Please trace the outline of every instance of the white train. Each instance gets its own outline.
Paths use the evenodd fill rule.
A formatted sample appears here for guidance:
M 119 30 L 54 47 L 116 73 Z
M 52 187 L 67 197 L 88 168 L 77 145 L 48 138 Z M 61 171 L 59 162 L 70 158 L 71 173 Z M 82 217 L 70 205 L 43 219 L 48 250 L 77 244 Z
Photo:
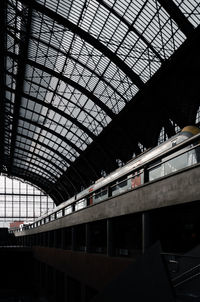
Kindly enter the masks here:
M 129 161 L 127 164 L 111 173 L 109 175 L 98 180 L 90 187 L 82 191 L 65 202 L 64 202 L 49 212 L 40 217 L 33 223 L 28 226 L 23 227 L 22 229 L 33 228 L 70 214 L 74 212 L 82 209 L 88 206 L 102 201 L 110 197 L 113 197 L 129 190 L 131 190 L 149 181 L 152 181 L 189 166 L 194 164 L 200 161 L 200 148 L 198 145 L 199 141 L 182 147 L 184 141 L 196 135 L 200 136 L 200 130 L 195 126 L 187 126 L 179 133 L 160 145 L 143 153 L 137 157 Z

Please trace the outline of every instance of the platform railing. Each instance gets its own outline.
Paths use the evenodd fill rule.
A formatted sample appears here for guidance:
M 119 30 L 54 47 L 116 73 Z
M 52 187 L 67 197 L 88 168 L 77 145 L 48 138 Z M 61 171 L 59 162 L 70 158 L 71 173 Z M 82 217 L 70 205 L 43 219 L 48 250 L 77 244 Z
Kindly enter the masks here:
M 200 256 L 194 256 L 186 254 L 161 253 L 161 254 L 168 269 L 169 275 L 170 275 L 171 283 L 174 288 L 176 288 L 200 276 Z

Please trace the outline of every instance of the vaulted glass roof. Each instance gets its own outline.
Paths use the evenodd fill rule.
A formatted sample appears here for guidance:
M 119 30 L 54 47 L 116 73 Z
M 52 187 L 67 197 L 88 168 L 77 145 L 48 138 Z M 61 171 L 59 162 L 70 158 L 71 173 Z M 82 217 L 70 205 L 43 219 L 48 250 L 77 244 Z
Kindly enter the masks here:
M 5 119 L 3 137 L 4 145 L 2 165 L 4 172 L 29 180 L 48 191 L 69 168 L 73 168 L 73 164 L 80 156 L 84 157 L 84 152 L 99 135 L 116 117 L 129 102 L 134 102 L 134 96 L 143 89 L 149 80 L 193 32 L 200 22 L 200 12 L 199 1 L 191 0 L 141 0 L 135 1 L 123 0 L 2 0 L 1 3 L 4 13 L 1 19 L 1 26 L 5 33 L 3 37 L 1 49 L 5 59 L 4 63 L 5 77 L 0 80 L 4 82 L 4 89 L 3 93 L 4 101 L 2 107 Z

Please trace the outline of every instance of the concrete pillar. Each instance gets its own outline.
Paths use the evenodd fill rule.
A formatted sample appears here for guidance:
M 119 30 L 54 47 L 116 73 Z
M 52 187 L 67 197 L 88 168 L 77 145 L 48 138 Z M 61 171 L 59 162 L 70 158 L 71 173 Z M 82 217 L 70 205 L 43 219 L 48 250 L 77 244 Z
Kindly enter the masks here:
M 53 247 L 56 248 L 57 246 L 57 234 L 55 229 L 53 232 Z
M 86 236 L 85 240 L 86 240 L 85 244 L 86 248 L 86 252 L 89 253 L 91 250 L 91 227 L 89 223 L 86 223 L 85 227 L 86 229 Z
M 81 283 L 81 302 L 86 302 L 86 287 L 84 283 Z
M 44 232 L 44 246 L 47 247 L 48 247 L 48 232 Z
M 64 291 L 65 301 L 67 301 L 68 293 L 68 278 L 66 274 L 64 276 Z
M 113 256 L 113 223 L 111 219 L 107 219 L 107 256 Z
M 47 247 L 50 247 L 50 234 L 49 230 L 46 234 L 47 238 Z
M 76 231 L 75 226 L 72 226 L 71 230 L 72 242 L 72 248 L 71 246 L 72 251 L 75 251 L 76 247 Z
M 142 253 L 143 253 L 150 247 L 152 242 L 151 237 L 151 229 L 150 218 L 150 214 L 148 212 L 144 212 L 143 214 L 142 212 Z

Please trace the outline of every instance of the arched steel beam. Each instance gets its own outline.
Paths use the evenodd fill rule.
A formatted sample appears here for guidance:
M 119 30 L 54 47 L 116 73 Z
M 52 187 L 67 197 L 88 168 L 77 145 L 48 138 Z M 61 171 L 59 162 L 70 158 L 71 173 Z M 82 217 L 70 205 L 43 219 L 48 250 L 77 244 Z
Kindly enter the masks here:
M 86 89 L 80 85 L 76 83 L 70 79 L 65 77 L 58 73 L 53 71 L 50 69 L 40 64 L 28 59 L 27 62 L 30 65 L 34 67 L 44 71 L 52 75 L 61 80 L 66 82 L 75 88 L 80 91 L 87 96 L 88 96 L 89 99 L 94 100 L 94 104 L 95 103 L 103 110 L 112 118 L 114 118 L 116 115 L 104 104 L 90 92 Z M 16 55 L 9 52 L 8 51 L 8 55 L 9 55 L 17 60 L 17 56 Z M 102 146 L 99 146 L 107 158 L 109 157 L 107 153 L 103 150 Z
M 57 192 L 57 193 L 61 198 L 61 202 L 65 200 L 65 198 L 63 194 L 63 191 L 61 191 L 57 188 L 55 186 L 53 191 L 56 192 Z M 56 203 L 55 201 L 56 205 L 60 204 L 59 203 L 59 202 Z M 69 193 L 67 193 L 68 195 L 69 197 Z
M 23 151 L 25 153 L 31 154 L 32 155 L 43 161 L 44 161 L 49 164 L 53 166 L 58 170 L 63 173 L 64 173 L 64 171 L 61 167 L 57 165 L 52 161 L 51 161 L 45 157 L 43 157 L 37 153 L 33 153 L 26 149 L 18 146 L 15 149 L 15 154 L 19 154 L 20 156 L 20 152 L 16 151 L 18 150 Z M 42 151 L 47 154 L 49 153 Z M 23 157 L 25 155 L 24 153 Z M 30 158 L 29 159 L 30 161 Z M 38 161 L 39 163 L 39 160 Z
M 23 167 L 17 167 L 19 166 L 15 167 L 15 169 L 12 174 L 7 174 L 10 176 L 17 175 L 15 176 L 22 177 L 24 180 L 23 176 L 25 177 L 29 175 L 33 175 L 33 179 L 31 179 L 31 183 L 34 183 L 34 181 L 37 181 L 37 178 L 39 182 L 37 183 L 40 183 L 39 187 L 41 188 L 45 187 L 40 184 L 42 183 L 43 184 L 47 184 L 46 189 L 48 185 L 49 186 L 52 187 L 52 182 L 48 180 L 48 179 L 41 176 L 32 171 L 24 169 Z M 15 173 L 19 173 L 22 172 L 21 174 L 17 174 Z M 15 172 L 16 171 L 18 172 Z M 41 180 L 41 183 L 40 182 Z M 46 193 L 46 190 L 45 191 Z
M 0 171 L 4 170 L 3 169 L 4 159 L 4 143 L 5 127 L 4 123 L 5 115 L 4 94 L 5 80 L 5 55 L 6 37 L 5 33 L 6 25 L 6 5 L 7 1 L 5 0 L 1 0 L 0 3 L 0 12 L 1 10 L 0 17 L 0 88 L 0 130 L 1 128 L 0 135 Z
M 45 144 L 33 138 L 31 138 L 27 136 L 22 134 L 18 134 L 19 136 L 29 140 L 36 143 L 52 152 L 59 156 L 62 160 L 69 164 L 71 169 L 73 169 L 73 170 L 83 184 L 85 185 L 85 183 L 84 179 L 74 166 L 72 162 L 61 153 L 60 153 L 56 150 L 48 145 Z
M 56 51 L 66 57 L 70 59 L 84 68 L 96 76 L 101 81 L 105 83 L 106 85 L 106 86 L 110 87 L 113 91 L 120 96 L 120 98 L 124 100 L 124 102 L 127 102 L 126 98 L 109 82 L 104 78 L 104 76 L 99 75 L 96 71 L 90 68 L 90 67 L 83 63 L 79 60 L 75 58 L 68 52 L 66 52 L 58 48 L 53 45 L 49 44 L 45 41 L 41 39 L 37 38 L 33 36 L 31 36 L 30 39 L 33 40 L 34 40 Z
M 191 36 L 192 32 L 194 31 L 194 27 L 193 26 L 181 11 L 174 2 L 175 1 L 169 0 L 157 0 L 170 16 L 176 23 L 180 29 L 185 35 L 187 37 Z
M 55 131 L 41 124 L 37 123 L 38 122 L 22 117 L 24 116 L 19 116 L 19 120 L 22 120 L 37 127 L 43 129 L 41 130 L 45 130 L 45 131 L 50 133 L 59 138 L 63 141 L 64 141 L 71 147 L 80 154 L 81 154 L 84 152 L 73 143 L 68 139 L 65 137 L 64 137 Z
M 55 178 L 55 175 L 51 172 L 48 170 L 47 170 L 40 165 L 35 163 L 33 164 L 29 161 L 23 161 L 26 162 L 32 165 L 37 168 L 38 168 L 43 171 L 47 174 L 54 179 L 56 178 L 57 181 L 58 179 L 57 175 Z M 14 154 L 14 161 L 15 159 L 20 160 L 21 160 L 22 162 L 23 158 L 19 157 Z M 27 166 L 27 171 L 29 171 L 28 168 Z
M 52 161 L 45 159 L 47 158 L 42 158 L 44 157 L 37 155 L 39 154 L 33 154 L 39 158 L 41 158 L 43 160 L 48 162 L 48 163 L 52 165 L 57 169 L 59 169 L 62 173 L 66 172 L 59 167 L 60 166 L 55 165 L 55 163 L 51 162 Z M 69 182 L 75 191 L 76 193 L 77 191 L 77 189 L 74 185 L 69 178 L 66 177 L 68 184 Z M 28 154 L 29 153 L 26 149 L 19 147 L 16 148 L 19 149 L 24 152 L 25 150 Z M 15 151 L 17 154 L 19 153 Z
M 22 96 L 28 99 L 32 100 L 37 103 L 50 109 L 53 110 L 63 116 L 67 118 L 66 119 L 69 117 L 71 119 L 75 120 L 75 123 L 73 124 L 76 124 L 76 119 L 72 118 L 67 114 L 64 113 L 64 112 L 48 103 L 45 103 L 39 99 L 36 98 L 23 92 L 22 91 Z M 81 126 L 79 127 L 84 131 L 94 140 L 96 137 L 96 135 L 95 135 L 89 130 L 79 122 L 77 126 Z M 103 151 L 104 156 L 109 160 L 111 160 L 110 156 L 101 145 L 97 143 L 97 146 L 102 153 Z M 15 90 L 7 86 L 6 85 L 6 90 L 10 91 L 11 92 L 15 92 Z M 78 136 L 74 133 L 72 132 L 76 137 L 85 143 L 85 142 L 82 138 Z M 55 107 L 55 111 L 54 109 Z M 69 132 L 71 132 L 70 130 Z
M 32 172 L 28 173 L 31 175 L 32 173 L 33 177 L 26 175 L 25 174 L 27 171 L 22 168 L 16 167 L 16 172 L 13 172 L 12 175 L 10 173 L 9 176 L 10 176 L 16 177 L 31 183 L 36 186 L 47 194 L 48 194 L 47 191 L 52 185 L 53 184 L 49 182 L 45 179 L 41 177 L 38 177 L 38 175 Z M 44 186 L 44 183 L 47 183 L 47 186 Z
M 28 6 L 29 6 L 33 7 L 31 8 L 43 14 L 48 17 L 54 21 L 67 28 L 75 34 L 76 34 L 103 54 L 128 76 L 131 80 L 138 88 L 142 88 L 144 84 L 143 82 L 137 74 L 125 63 L 114 53 L 99 41 L 88 33 L 70 21 L 66 18 L 60 15 L 43 5 L 35 1 L 26 0 L 22 0 L 20 1 Z
M 128 27 L 129 31 L 131 31 L 135 33 L 138 37 L 140 39 L 146 44 L 149 49 L 151 49 L 151 50 L 160 61 L 160 62 L 164 62 L 163 58 L 160 55 L 151 44 L 151 43 L 147 41 L 147 40 L 132 24 L 122 16 L 114 9 L 103 0 L 97 0 L 100 4 L 116 17 Z
M 49 109 L 59 114 L 67 119 L 74 124 L 79 128 L 85 132 L 90 137 L 94 139 L 97 136 L 94 134 L 86 127 L 76 119 L 74 118 L 70 115 L 62 111 L 56 107 L 49 103 L 47 103 L 37 98 L 23 92 L 20 94 L 25 98 L 29 99 L 40 105 Z M 15 90 L 7 86 L 6 89 L 7 90 L 8 90 L 11 92 L 15 92 Z
M 28 151 L 27 149 L 20 147 L 17 146 L 15 150 L 15 151 L 15 153 L 20 155 L 20 153 L 16 151 L 16 149 L 18 149 L 29 154 L 36 156 L 36 157 L 41 159 L 43 161 L 47 162 L 51 165 L 54 166 L 54 167 L 62 172 L 62 177 L 64 172 L 65 173 L 66 172 L 52 161 L 48 160 L 48 159 L 43 157 L 36 153 L 32 154 L 34 153 Z M 68 182 L 71 184 L 75 191 L 77 191 L 76 187 L 74 185 L 69 178 L 66 177 Z M 47 154 L 49 153 L 42 151 Z M 39 163 L 40 163 L 38 159 L 37 161 Z
M 99 80 L 103 82 L 114 91 L 115 91 L 115 93 L 119 95 L 122 100 L 124 100 L 125 103 L 127 103 L 127 99 L 109 82 L 102 76 L 100 75 L 94 70 L 88 66 L 83 63 L 79 60 L 75 58 L 68 52 L 66 52 L 59 48 L 54 45 L 50 44 L 43 40 L 30 35 L 30 40 L 33 40 L 46 46 L 52 49 L 73 61 L 81 66 L 96 76 Z M 9 35 L 15 40 L 16 40 L 18 44 L 20 41 L 20 39 L 15 36 L 12 32 L 7 29 L 6 30 L 7 34 Z M 15 30 L 16 32 L 15 28 L 9 27 L 11 30 Z M 45 57 L 45 54 L 44 55 Z
M 22 117 L 21 119 L 25 120 L 26 122 L 30 123 L 30 120 L 27 119 Z M 72 152 L 68 150 L 67 150 L 69 154 L 72 154 L 70 155 L 74 156 L 73 152 Z M 76 151 L 79 153 L 83 151 L 79 149 L 78 149 L 80 151 Z M 56 133 L 58 132 L 54 132 L 54 136 L 55 134 Z M 16 133 L 21 136 L 23 135 Z M 30 131 L 34 133 L 33 131 L 29 130 Z M 28 137 L 29 139 L 31 138 L 29 137 Z M 70 163 L 72 162 L 70 161 L 69 161 Z M 40 125 L 39 123 L 38 125 Z M 47 129 L 49 129 L 48 127 Z M 31 140 L 33 140 L 32 138 Z M 11 114 L 10 115 L 11 117 Z M 54 152 L 55 154 L 55 151 Z
M 28 6 L 28 12 L 26 8 L 27 7 L 23 7 L 21 13 L 23 17 L 22 19 L 21 26 L 24 30 L 23 35 L 22 33 L 21 40 L 19 46 L 18 66 L 17 71 L 16 86 L 15 99 L 13 109 L 13 118 L 11 135 L 10 152 L 10 164 L 8 168 L 8 171 L 10 171 L 12 166 L 14 150 L 15 144 L 16 132 L 19 114 L 21 98 L 21 93 L 23 90 L 23 86 L 25 71 L 26 61 L 28 54 L 28 49 L 29 35 L 31 30 L 32 12 L 32 8 Z
M 47 67 L 32 60 L 28 59 L 27 62 L 27 64 L 45 72 L 68 84 L 76 89 L 85 95 L 91 100 L 100 108 L 112 119 L 115 117 L 115 114 L 98 98 L 91 92 L 79 84 L 69 78 L 68 78 L 57 72 Z
M 115 117 L 115 114 L 110 110 L 108 106 L 107 106 L 91 92 L 79 84 L 69 78 L 68 78 L 57 72 L 47 67 L 32 60 L 28 59 L 27 58 L 26 63 L 29 65 L 47 73 L 66 83 L 73 87 L 85 95 L 92 101 L 100 108 L 112 119 Z M 6 55 L 11 57 L 16 60 L 20 59 L 19 58 L 18 55 L 14 54 L 11 52 L 7 52 Z
M 50 48 L 61 54 L 66 57 L 70 59 L 84 68 L 96 76 L 99 80 L 103 82 L 115 92 L 115 93 L 119 95 L 122 100 L 124 100 L 125 103 L 127 103 L 127 99 L 109 82 L 102 76 L 98 74 L 95 70 L 92 69 L 88 66 L 83 63 L 79 60 L 75 58 L 68 52 L 66 52 L 59 48 L 54 45 L 52 45 L 41 39 L 30 35 L 30 40 L 33 40 L 39 43 L 41 43 L 49 48 Z M 19 43 L 20 41 L 21 40 L 14 35 L 16 34 L 14 34 L 7 29 L 6 31 L 8 35 L 9 35 Z M 12 31 L 12 27 L 8 27 L 11 29 Z M 15 30 L 14 27 L 13 30 Z
M 36 85 L 40 88 L 42 88 L 48 91 L 48 92 L 52 92 L 53 93 L 57 96 L 65 100 L 71 104 L 73 104 L 77 108 L 84 112 L 89 116 L 93 119 L 92 120 L 99 124 L 103 129 L 104 127 L 104 125 L 89 112 L 84 109 L 84 107 L 82 107 L 78 104 L 77 104 L 64 96 L 60 94 L 56 91 L 53 91 L 53 89 L 48 87 L 46 87 L 40 83 L 37 83 L 28 79 L 25 79 L 25 82 L 28 82 Z
M 56 190 L 57 192 L 61 192 L 66 195 L 67 193 L 68 197 L 66 198 L 70 198 L 71 195 L 70 195 L 69 191 L 68 191 L 66 186 L 58 180 L 52 189 L 52 191 Z M 66 200 L 64 195 L 63 200 L 63 201 Z
M 104 128 L 104 125 L 89 112 L 84 109 L 84 107 L 82 107 L 66 97 L 60 94 L 56 91 L 55 92 L 52 88 L 46 87 L 40 83 L 37 83 L 31 80 L 27 79 L 24 80 L 24 81 L 29 83 L 37 85 L 40 88 L 42 88 L 48 91 L 53 93 L 57 96 L 65 100 L 71 104 L 72 104 L 78 108 L 82 111 L 84 112 L 89 116 L 97 123 L 103 128 Z M 16 75 L 11 72 L 10 72 L 6 70 L 5 73 L 13 77 L 14 78 L 16 78 Z M 11 88 L 7 86 L 10 90 Z
M 62 185 L 65 189 L 65 184 L 61 182 L 64 180 L 64 183 L 66 181 L 67 183 L 69 178 L 65 175 L 67 174 L 65 173 L 63 174 L 61 179 L 59 179 L 59 185 Z M 77 189 L 75 186 L 74 189 L 73 194 L 74 195 L 80 192 L 80 189 Z M 70 198 L 72 195 L 70 194 L 69 195 Z M 86 186 L 86 184 L 84 183 L 85 188 Z
M 39 128 L 48 132 L 57 137 L 68 144 L 71 147 L 75 150 L 81 155 L 82 155 L 83 160 L 86 162 L 92 173 L 95 178 L 98 177 L 95 170 L 85 157 L 84 158 L 83 152 L 82 150 L 78 148 L 78 147 L 65 137 L 64 137 L 58 133 L 49 128 L 44 126 L 44 125 L 39 124 L 36 122 L 28 119 L 21 116 L 19 116 L 19 120 L 20 119 Z

